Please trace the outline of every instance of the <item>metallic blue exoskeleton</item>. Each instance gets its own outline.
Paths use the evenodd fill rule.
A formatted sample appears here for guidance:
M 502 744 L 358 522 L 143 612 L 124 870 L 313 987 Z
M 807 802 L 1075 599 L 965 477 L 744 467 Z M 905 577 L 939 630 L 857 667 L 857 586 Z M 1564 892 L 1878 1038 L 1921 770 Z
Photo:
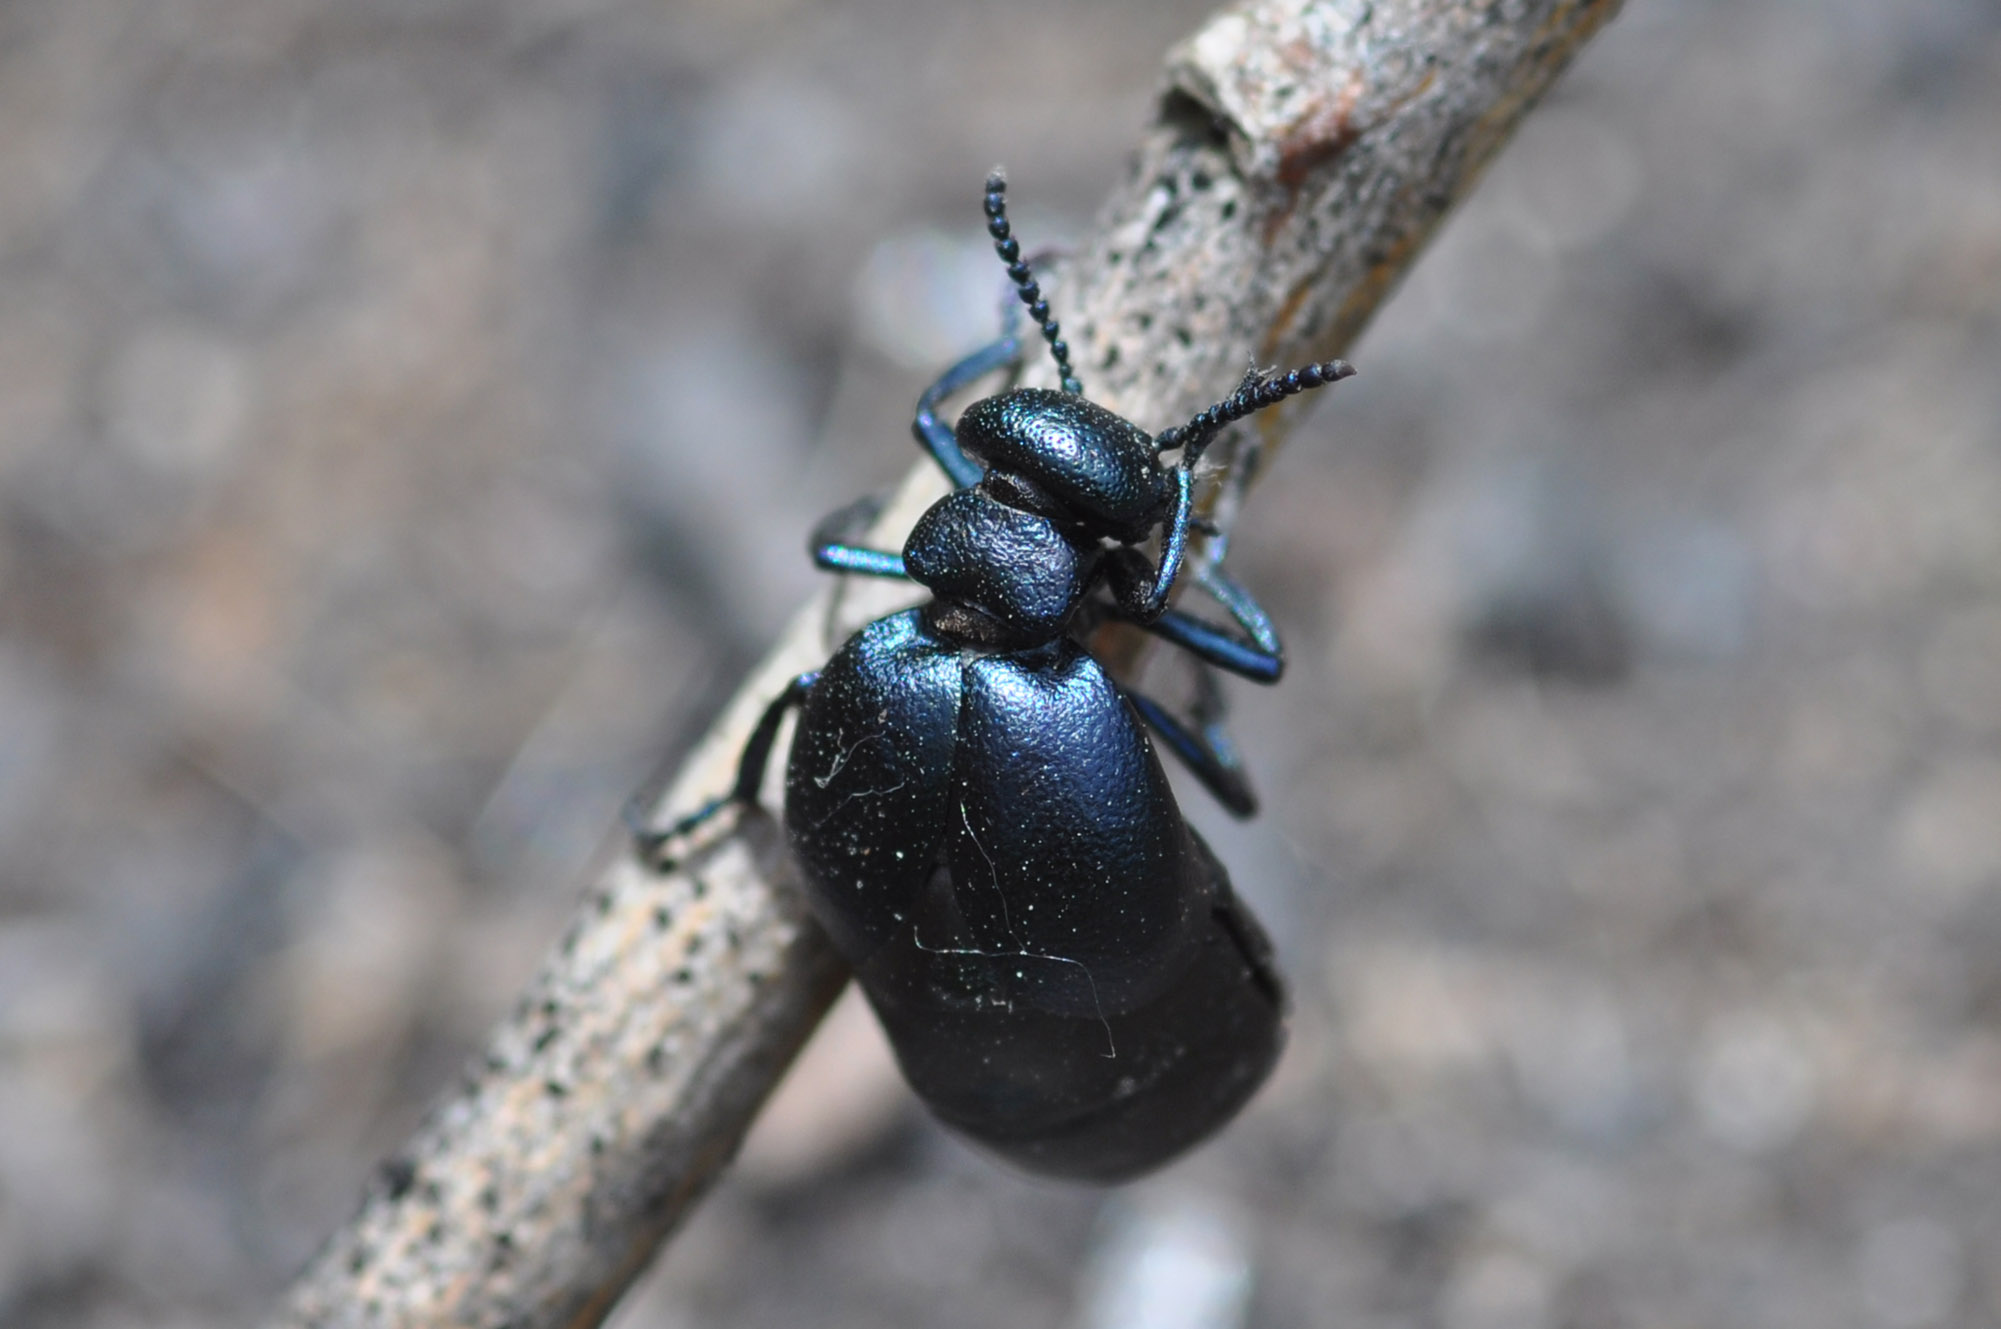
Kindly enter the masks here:
M 989 229 L 1021 297 L 1049 342 L 1066 390 L 1016 389 L 973 403 L 951 428 L 935 414 L 945 397 L 1020 359 L 1012 336 L 955 365 L 921 398 L 914 433 L 958 487 L 921 517 L 899 555 L 846 543 L 855 510 L 836 515 L 813 538 L 816 562 L 831 570 L 913 579 L 933 592 L 928 604 L 867 624 L 819 671 L 798 677 L 769 708 L 747 746 L 733 793 L 646 841 L 655 850 L 731 802 L 753 802 L 783 714 L 801 711 L 787 770 L 785 824 L 817 913 L 880 1017 L 911 1085 L 945 1123 L 1018 1165 L 1041 1173 L 1108 1183 L 1163 1164 L 1228 1121 L 1266 1077 L 1282 1046 L 1284 998 L 1266 940 L 1211 852 L 1182 816 L 1146 730 L 1150 727 L 1235 815 L 1250 816 L 1256 803 L 1222 730 L 1211 665 L 1269 684 L 1282 672 L 1281 646 L 1263 610 L 1214 568 L 1194 578 L 1234 620 L 1234 632 L 1168 606 L 1193 525 L 1191 468 L 1226 423 L 1353 371 L 1334 360 L 1275 377 L 1248 375 L 1235 394 L 1156 437 L 1083 397 L 1055 323 L 1009 229 L 999 175 L 986 186 Z M 1118 684 L 1082 645 L 1083 634 L 1110 617 L 1135 623 L 1198 657 L 1203 688 L 1191 721 Z M 1138 547 L 1159 534 L 1157 567 Z

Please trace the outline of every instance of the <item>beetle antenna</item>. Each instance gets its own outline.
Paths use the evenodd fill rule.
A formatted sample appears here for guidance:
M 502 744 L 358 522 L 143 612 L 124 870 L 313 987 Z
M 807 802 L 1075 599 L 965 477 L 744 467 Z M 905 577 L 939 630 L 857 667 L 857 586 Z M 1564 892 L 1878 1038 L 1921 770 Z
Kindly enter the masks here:
M 1348 363 L 1338 359 L 1308 364 L 1282 375 L 1267 378 L 1255 368 L 1248 371 L 1236 390 L 1229 396 L 1196 414 L 1185 424 L 1162 431 L 1154 440 L 1156 454 L 1179 447 L 1182 451 L 1181 466 L 1191 468 L 1223 428 L 1237 420 L 1271 406 L 1288 397 L 1352 376 L 1357 371 Z
M 1059 325 L 1053 317 L 1028 262 L 1022 256 L 1019 244 L 1012 236 L 1005 206 L 1005 176 L 997 167 L 987 178 L 984 205 L 990 235 L 1023 304 L 1027 306 L 1031 318 L 1038 323 L 1059 371 L 1062 387 L 1067 393 L 1082 394 L 1082 386 L 1071 367 L 1068 344 L 1061 339 Z

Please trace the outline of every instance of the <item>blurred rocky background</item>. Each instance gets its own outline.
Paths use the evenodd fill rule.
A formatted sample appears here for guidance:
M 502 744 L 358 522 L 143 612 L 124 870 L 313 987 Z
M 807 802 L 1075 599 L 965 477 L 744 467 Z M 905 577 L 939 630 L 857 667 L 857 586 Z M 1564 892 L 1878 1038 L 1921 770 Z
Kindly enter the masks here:
M 620 1329 L 732 1325 L 1431 1329 L 1915 1328 L 2001 1323 L 2001 8 L 1983 0 L 1630 0 L 1453 220 L 1251 504 L 1232 561 L 1287 631 L 1294 668 L 1278 690 L 1232 690 L 1267 815 L 1240 829 L 1186 796 L 1284 949 L 1298 1011 L 1284 1069 L 1237 1127 L 1183 1164 L 1115 1195 L 1028 1183 L 971 1154 L 916 1113 L 860 1011 L 840 1009 L 731 1176 L 616 1320 Z M 813 580 L 801 548 L 811 519 L 901 473 L 910 405 L 932 369 L 987 335 L 996 296 L 976 196 L 989 165 L 1012 167 L 1019 229 L 1037 245 L 1079 236 L 1148 109 L 1162 53 L 1201 17 L 1203 0 L 1112 6 L 1037 0 L 9 0 L 0 6 L 0 1323 L 11 1329 L 241 1325 L 270 1300 L 474 1046 L 555 934 L 624 798 L 693 737 Z

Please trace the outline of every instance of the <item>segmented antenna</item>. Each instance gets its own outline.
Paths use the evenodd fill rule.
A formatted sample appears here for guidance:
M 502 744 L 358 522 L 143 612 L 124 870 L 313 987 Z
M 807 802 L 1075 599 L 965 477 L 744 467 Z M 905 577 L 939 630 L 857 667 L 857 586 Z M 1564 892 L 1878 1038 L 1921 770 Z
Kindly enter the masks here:
M 1062 388 L 1069 393 L 1082 394 L 1082 386 L 1070 366 L 1068 345 L 1060 337 L 1059 324 L 1055 321 L 1026 260 L 1022 257 L 1019 245 L 1012 235 L 1005 208 L 1005 177 L 997 168 L 987 179 L 984 205 L 994 246 L 1032 319 L 1039 324 L 1059 371 Z
M 1269 407 L 1290 396 L 1352 376 L 1356 370 L 1345 361 L 1333 360 L 1305 365 L 1280 376 L 1267 378 L 1255 368 L 1249 370 L 1234 393 L 1193 416 L 1186 424 L 1162 431 L 1154 440 L 1156 453 L 1182 448 L 1181 466 L 1190 468 L 1224 427 L 1246 416 Z

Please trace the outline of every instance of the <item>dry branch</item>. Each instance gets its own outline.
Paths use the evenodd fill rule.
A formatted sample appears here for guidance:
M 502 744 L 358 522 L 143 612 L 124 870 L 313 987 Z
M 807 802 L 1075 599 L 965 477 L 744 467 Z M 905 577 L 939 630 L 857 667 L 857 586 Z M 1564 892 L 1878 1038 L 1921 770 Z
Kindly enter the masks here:
M 801 906 L 774 823 L 752 816 L 676 870 L 659 874 L 625 854 L 605 868 L 555 950 L 478 1062 L 371 1184 L 360 1211 L 301 1275 L 272 1323 L 293 1326 L 595 1326 L 735 1152 L 758 1107 L 845 981 L 844 967 Z M 1090 395 L 1151 429 L 1176 422 L 1233 387 L 1248 362 L 1285 365 L 1338 354 L 1356 336 L 1440 220 L 1580 44 L 1619 7 L 1615 0 L 1266 0 L 1223 10 L 1170 56 L 1167 93 L 1088 247 L 1055 291 Z M 879 589 L 837 585 L 810 602 L 694 754 L 661 807 L 663 820 L 729 785 L 737 753 L 758 712 L 792 675 L 819 664 L 853 625 L 883 610 Z M 1212 503 L 1223 524 L 1285 421 L 1273 411 L 1228 448 Z M 928 465 L 917 465 L 877 532 L 891 544 L 943 487 Z

